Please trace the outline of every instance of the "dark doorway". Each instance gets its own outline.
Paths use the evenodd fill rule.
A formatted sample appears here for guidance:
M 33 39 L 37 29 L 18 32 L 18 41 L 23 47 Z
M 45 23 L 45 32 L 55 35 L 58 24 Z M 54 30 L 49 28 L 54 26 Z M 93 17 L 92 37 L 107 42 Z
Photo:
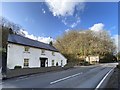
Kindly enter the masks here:
M 46 63 L 47 58 L 41 58 L 40 57 L 41 67 L 45 67 L 45 66 L 47 62 Z

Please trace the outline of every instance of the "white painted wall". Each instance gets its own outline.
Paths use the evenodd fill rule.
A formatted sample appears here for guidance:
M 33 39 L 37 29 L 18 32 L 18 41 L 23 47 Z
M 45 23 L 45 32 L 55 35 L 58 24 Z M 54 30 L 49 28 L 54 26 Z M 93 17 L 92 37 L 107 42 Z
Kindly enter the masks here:
M 24 50 L 24 46 L 10 43 L 8 43 L 7 56 L 7 67 L 10 69 L 15 69 L 13 68 L 17 65 L 22 66 L 23 69 L 24 65 L 24 60 L 25 58 L 29 59 L 29 67 L 40 67 L 40 59 L 38 58 L 43 57 L 49 58 L 48 59 L 48 65 L 49 67 L 52 66 L 52 60 L 56 61 L 55 62 L 55 67 L 57 62 L 58 62 L 58 65 L 61 66 L 61 60 L 63 60 L 63 66 L 67 64 L 67 60 L 63 55 L 58 52 L 54 52 L 55 54 L 55 56 L 52 55 L 52 51 L 46 50 L 45 51 L 45 55 L 41 55 L 41 49 L 30 47 L 29 52 L 25 52 Z M 47 63 L 46 66 L 47 68 Z
M 95 61 L 99 62 L 99 56 L 89 56 L 91 57 L 86 57 L 86 61 L 88 61 L 88 63 L 90 58 L 90 62 L 91 62 Z

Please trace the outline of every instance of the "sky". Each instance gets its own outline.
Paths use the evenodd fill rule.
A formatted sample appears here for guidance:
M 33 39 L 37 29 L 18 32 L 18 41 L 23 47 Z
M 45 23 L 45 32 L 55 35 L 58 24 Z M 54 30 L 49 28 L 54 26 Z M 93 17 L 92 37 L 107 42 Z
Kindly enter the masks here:
M 73 2 L 70 0 L 71 2 L 67 2 L 67 0 L 62 0 L 59 2 L 54 2 L 57 0 L 45 0 L 45 2 L 6 2 L 2 3 L 2 13 L 0 13 L 0 16 L 2 16 L 15 23 L 21 25 L 24 29 L 25 31 L 22 30 L 20 31 L 25 33 L 27 37 L 34 39 L 36 39 L 43 42 L 49 42 L 49 40 L 54 40 L 59 36 L 63 34 L 64 32 L 68 32 L 70 30 L 87 30 L 89 29 L 94 31 L 105 30 L 109 31 L 111 35 L 112 38 L 113 36 L 116 40 L 118 36 L 118 3 L 116 2 Z

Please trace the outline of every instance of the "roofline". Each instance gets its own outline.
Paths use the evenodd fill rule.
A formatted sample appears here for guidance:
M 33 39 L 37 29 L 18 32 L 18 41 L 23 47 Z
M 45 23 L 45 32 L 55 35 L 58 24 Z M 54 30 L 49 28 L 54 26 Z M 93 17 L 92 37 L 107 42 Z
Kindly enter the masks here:
M 27 46 L 35 48 L 47 50 L 56 52 L 60 52 L 58 51 L 52 50 L 44 48 L 37 47 L 29 45 L 17 43 L 9 41 L 7 42 L 9 43 L 16 44 L 24 46 Z
M 27 37 L 22 36 L 18 34 L 8 34 L 11 35 L 15 35 L 28 39 L 33 41 L 38 42 L 45 44 L 47 44 L 36 40 L 31 39 Z M 9 40 L 6 41 L 11 42 Z M 8 35 L 8 37 L 9 37 L 9 36 Z

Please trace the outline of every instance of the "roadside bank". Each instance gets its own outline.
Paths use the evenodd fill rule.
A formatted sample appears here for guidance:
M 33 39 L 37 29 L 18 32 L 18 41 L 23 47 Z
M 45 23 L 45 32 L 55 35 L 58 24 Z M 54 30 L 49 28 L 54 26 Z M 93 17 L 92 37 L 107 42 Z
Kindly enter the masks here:
M 115 68 L 113 73 L 108 81 L 108 82 L 105 88 L 116 89 L 116 90 L 120 90 L 120 62 L 119 65 L 115 66 L 117 67 Z

